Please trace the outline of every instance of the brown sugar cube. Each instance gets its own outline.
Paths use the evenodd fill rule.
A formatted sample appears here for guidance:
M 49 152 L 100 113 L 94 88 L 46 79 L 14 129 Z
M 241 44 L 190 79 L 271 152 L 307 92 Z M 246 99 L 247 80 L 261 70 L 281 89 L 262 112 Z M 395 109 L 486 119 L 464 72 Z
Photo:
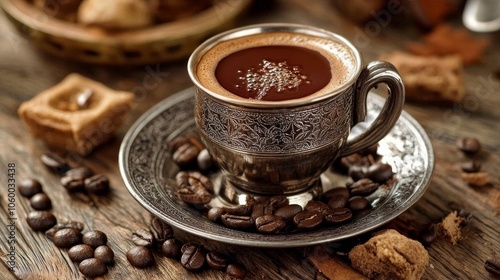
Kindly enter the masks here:
M 30 132 L 35 136 L 45 141 L 48 146 L 69 151 L 74 151 L 82 155 L 87 155 L 96 147 L 109 139 L 117 128 L 123 123 L 131 108 L 134 97 L 133 93 L 113 90 L 100 83 L 76 74 L 70 74 L 62 81 L 53 87 L 43 91 L 30 100 L 22 103 L 18 111 L 19 115 L 27 125 Z
M 456 56 L 450 56 L 440 57 L 434 56 L 426 57 L 414 55 L 404 52 L 395 52 L 382 56 L 381 59 L 391 62 L 398 70 L 404 83 L 406 92 L 406 98 L 409 100 L 424 102 L 449 103 L 457 103 L 462 101 L 465 95 L 465 90 L 463 74 L 463 68 L 460 57 Z
M 370 279 L 385 280 L 394 280 L 398 279 L 411 280 L 416 280 L 421 278 L 429 261 L 429 255 L 423 245 L 417 241 L 408 238 L 400 234 L 394 230 L 391 229 L 382 231 L 370 239 L 365 244 L 355 246 L 349 253 L 349 258 L 354 268 Z
M 462 174 L 461 172 L 461 178 L 466 182 L 471 185 L 481 187 L 481 186 L 485 186 L 489 181 L 489 175 L 487 172 L 483 172 L 467 173 L 463 172 Z

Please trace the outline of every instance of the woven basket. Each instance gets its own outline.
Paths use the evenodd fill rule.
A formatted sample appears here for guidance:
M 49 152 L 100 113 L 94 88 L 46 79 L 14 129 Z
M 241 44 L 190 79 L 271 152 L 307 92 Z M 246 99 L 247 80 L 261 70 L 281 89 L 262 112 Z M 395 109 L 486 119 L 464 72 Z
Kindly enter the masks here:
M 96 64 L 127 65 L 156 63 L 177 60 L 187 57 L 202 42 L 208 38 L 222 31 L 230 28 L 238 17 L 250 6 L 252 0 L 217 0 L 212 7 L 193 16 L 173 22 L 155 25 L 145 28 L 120 32 L 109 33 L 97 28 L 91 28 L 70 22 L 51 17 L 24 0 L 0 0 L 1 7 L 18 29 L 36 45 L 42 49 L 52 54 L 66 59 Z

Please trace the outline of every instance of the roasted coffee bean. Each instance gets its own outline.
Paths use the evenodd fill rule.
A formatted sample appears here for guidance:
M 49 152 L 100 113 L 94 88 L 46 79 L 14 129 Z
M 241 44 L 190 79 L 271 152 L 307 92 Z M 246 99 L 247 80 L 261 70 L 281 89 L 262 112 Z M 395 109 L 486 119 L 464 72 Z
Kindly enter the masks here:
M 273 208 L 271 205 L 267 204 L 257 204 L 253 206 L 251 214 L 252 219 L 256 220 L 257 218 L 265 215 L 269 215 L 273 214 Z
M 461 164 L 461 168 L 463 172 L 470 173 L 475 173 L 480 171 L 481 167 L 481 163 L 475 160 L 471 160 L 473 161 L 468 161 Z
M 198 188 L 201 188 L 209 192 L 209 193 L 213 193 L 213 185 L 210 179 L 206 176 L 197 171 L 195 172 L 191 171 L 190 173 L 189 171 L 188 183 L 190 186 L 194 186 Z
M 88 245 L 94 248 L 96 248 L 102 245 L 106 245 L 107 241 L 107 237 L 106 234 L 101 231 L 97 230 L 93 230 L 87 232 L 83 234 L 82 241 L 83 243 Z
M 185 187 L 189 186 L 189 173 L 186 171 L 181 171 L 177 173 L 175 178 L 177 185 L 179 189 Z
M 225 214 L 221 216 L 221 218 L 222 222 L 228 227 L 234 229 L 242 229 L 240 230 L 248 229 L 252 228 L 254 225 L 254 220 L 249 216 L 240 216 L 228 214 Z
M 108 246 L 106 245 L 102 245 L 94 249 L 94 257 L 101 260 L 102 261 L 106 264 L 109 265 L 114 263 L 114 253 L 112 249 Z
M 107 177 L 105 175 L 101 174 L 97 174 L 85 179 L 84 181 L 84 185 L 85 189 L 86 190 L 91 193 L 100 194 L 104 194 L 108 192 L 110 188 L 109 185 L 109 181 Z
M 367 196 L 373 193 L 378 189 L 380 185 L 367 178 L 365 178 L 357 181 L 349 185 L 348 188 L 351 194 L 351 196 Z
M 79 168 L 74 168 L 69 170 L 62 176 L 60 181 L 63 186 L 69 191 L 80 191 L 84 190 L 85 182 L 85 180 L 93 175 L 93 172 L 87 167 L 77 167 Z
M 284 206 L 289 204 L 288 198 L 285 196 L 273 196 L 269 198 L 268 203 L 269 205 L 273 207 L 273 209 L 277 209 Z
M 127 259 L 130 264 L 137 268 L 146 268 L 154 265 L 154 256 L 151 250 L 148 248 L 144 246 L 136 246 L 127 251 L 126 256 Z
M 258 217 L 255 221 L 255 225 L 258 231 L 262 233 L 270 234 L 278 232 L 284 228 L 286 224 L 285 220 L 281 217 L 274 215 L 263 215 L 265 216 Z
M 191 143 L 185 143 L 176 149 L 172 156 L 173 161 L 177 164 L 182 168 L 186 167 L 190 165 L 195 162 L 200 151 L 200 149 Z
M 484 267 L 489 273 L 497 277 L 500 277 L 500 257 L 496 256 L 494 257 L 492 257 L 485 261 Z
M 324 215 L 324 219 L 327 223 L 332 224 L 339 224 L 344 223 L 352 219 L 352 212 L 347 208 L 336 208 L 334 209 L 329 209 Z
M 55 246 L 59 247 L 60 248 L 69 248 L 76 245 L 81 243 L 82 241 L 82 236 L 81 232 L 77 229 L 73 228 L 65 228 L 57 231 L 54 235 L 52 240 Z
M 383 184 L 384 183 L 393 177 L 393 173 L 391 165 L 385 163 L 379 162 L 376 163 L 368 167 L 366 174 L 365 174 L 367 178 L 371 179 L 374 182 Z
M 30 202 L 31 207 L 35 209 L 36 210 L 47 210 L 51 209 L 52 205 L 51 200 L 45 193 L 37 193 L 31 197 Z
M 172 238 L 167 240 L 162 244 L 161 249 L 162 254 L 166 257 L 176 259 L 180 258 L 182 254 L 181 250 L 182 246 L 182 244 L 177 240 Z
M 428 246 L 432 243 L 434 242 L 438 235 L 438 229 L 436 225 L 437 224 L 432 223 L 427 225 L 426 225 L 423 229 L 420 234 L 420 239 L 422 243 L 426 246 Z
M 205 263 L 205 253 L 203 247 L 200 245 L 196 245 L 192 244 L 185 247 L 184 251 L 181 257 L 181 265 L 186 269 L 190 271 L 197 271 L 201 270 Z
M 81 232 L 82 231 L 84 227 L 83 223 L 78 222 L 74 221 L 65 221 L 58 223 L 54 226 L 46 231 L 45 230 L 45 234 L 52 242 L 54 234 L 59 230 L 65 228 L 74 228 L 80 231 Z
M 50 212 L 48 211 L 34 211 L 29 213 L 26 220 L 31 229 L 35 231 L 45 231 L 56 225 L 57 221 L 56 217 Z
M 161 220 L 157 217 L 153 217 L 151 220 L 150 230 L 153 235 L 155 240 L 157 244 L 161 245 L 165 240 L 173 238 L 173 230 L 171 226 Z
M 138 246 L 144 246 L 148 247 L 152 246 L 155 242 L 154 236 L 153 235 L 150 230 L 140 229 L 135 231 L 134 231 L 131 238 L 134 244 Z
M 214 222 L 217 222 L 221 220 L 221 217 L 224 213 L 225 215 L 224 209 L 220 207 L 214 207 L 209 210 L 207 216 L 208 214 L 208 219 Z
M 246 205 L 239 205 L 237 206 L 229 207 L 225 207 L 223 208 L 224 212 L 232 215 L 243 216 L 249 216 L 252 212 L 252 206 Z
M 217 252 L 212 251 L 212 252 L 207 253 L 206 257 L 206 261 L 209 266 L 214 269 L 219 270 L 225 270 L 229 264 L 229 260 L 228 259 L 224 254 Z
M 246 268 L 238 264 L 232 263 L 233 264 L 229 264 L 226 269 L 226 274 L 231 277 L 234 278 L 238 279 L 242 279 L 246 276 L 247 272 Z
M 42 163 L 51 170 L 57 174 L 62 175 L 67 171 L 70 169 L 67 163 L 63 158 L 56 154 L 51 152 L 47 152 L 47 153 L 42 154 L 41 159 Z
M 459 139 L 457 142 L 457 148 L 467 155 L 473 155 L 477 153 L 481 150 L 481 145 L 478 139 L 474 138 L 466 137 L 465 138 Z
M 329 190 L 321 195 L 321 200 L 326 203 L 334 196 L 340 195 L 349 197 L 350 195 L 349 191 L 347 188 L 343 187 L 336 187 Z
M 68 251 L 68 255 L 71 260 L 75 262 L 80 262 L 86 259 L 93 258 L 94 256 L 94 249 L 91 247 L 85 244 L 78 244 L 71 247 Z
M 97 277 L 102 276 L 107 273 L 108 269 L 105 263 L 99 259 L 95 258 L 89 258 L 81 261 L 78 267 L 80 272 L 85 276 L 90 277 Z
M 274 214 L 275 215 L 284 219 L 286 223 L 290 223 L 292 222 L 295 215 L 303 210 L 301 206 L 297 204 L 289 204 L 291 205 L 286 205 L 277 209 Z
M 174 139 L 169 143 L 170 147 L 170 151 L 173 155 L 178 148 L 187 143 L 189 143 L 187 137 L 183 136 L 179 136 Z
M 362 180 L 360 179 L 366 178 L 367 168 L 368 170 L 367 166 L 358 165 L 354 165 L 350 167 L 348 171 L 348 176 L 352 178 L 355 181 Z
M 328 205 L 320 201 L 312 200 L 310 200 L 306 205 L 304 208 L 304 210 L 320 213 L 324 213 L 325 212 L 329 209 Z
M 38 180 L 34 179 L 25 179 L 20 182 L 17 187 L 21 195 L 25 197 L 30 198 L 36 194 L 41 193 L 42 191 L 42 186 L 40 182 Z
M 369 202 L 365 197 L 355 196 L 357 197 L 353 197 L 348 200 L 347 207 L 352 211 L 360 211 L 366 209 L 370 203 Z
M 296 214 L 293 219 L 294 224 L 296 225 L 298 229 L 307 230 L 311 230 L 317 228 L 322 222 L 324 218 L 323 214 L 316 212 L 305 210 Z
M 347 196 L 345 192 L 338 192 L 338 194 L 332 195 L 327 204 L 330 208 L 341 208 L 345 207 L 349 199 L 349 195 L 347 190 L 346 188 L 347 194 Z
M 207 149 L 204 149 L 200 151 L 197 157 L 197 164 L 200 170 L 203 171 L 207 171 L 212 169 L 214 165 L 213 159 L 212 158 Z
M 361 165 L 362 163 L 362 157 L 360 154 L 356 153 L 345 157 L 342 157 L 340 160 L 341 165 L 343 169 L 347 171 L 351 166 L 357 165 Z
M 201 189 L 199 189 L 195 192 L 192 190 L 186 187 L 185 187 L 178 190 L 177 194 L 180 199 L 186 203 L 191 204 L 199 205 L 202 204 L 206 204 L 210 202 L 212 198 L 211 194 L 208 192 Z

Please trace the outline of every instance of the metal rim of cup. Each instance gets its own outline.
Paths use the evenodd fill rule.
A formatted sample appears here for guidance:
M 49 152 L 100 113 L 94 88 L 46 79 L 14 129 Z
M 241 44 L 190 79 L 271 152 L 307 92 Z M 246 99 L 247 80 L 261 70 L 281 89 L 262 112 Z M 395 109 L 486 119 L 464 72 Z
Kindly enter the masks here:
M 197 87 L 217 100 L 231 104 L 245 107 L 256 108 L 275 108 L 278 102 L 281 108 L 288 107 L 293 107 L 312 104 L 331 97 L 341 92 L 343 92 L 354 84 L 362 69 L 362 56 L 356 47 L 349 41 L 345 38 L 337 34 L 324 29 L 306 25 L 286 23 L 266 23 L 262 24 L 250 25 L 229 30 L 209 38 L 195 49 L 189 58 L 187 66 L 188 73 L 192 81 Z M 199 80 L 196 74 L 196 66 L 203 55 L 211 48 L 220 42 L 256 34 L 276 32 L 282 31 L 302 34 L 330 39 L 344 44 L 352 53 L 355 60 L 355 68 L 350 78 L 341 86 L 334 91 L 320 96 L 302 98 L 283 101 L 242 100 L 234 99 L 215 93 L 205 87 Z

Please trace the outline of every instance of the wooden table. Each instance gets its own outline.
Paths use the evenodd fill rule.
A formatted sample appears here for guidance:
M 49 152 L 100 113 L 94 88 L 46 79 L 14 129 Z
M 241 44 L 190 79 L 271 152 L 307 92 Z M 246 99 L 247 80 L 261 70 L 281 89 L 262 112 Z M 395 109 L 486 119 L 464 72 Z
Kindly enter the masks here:
M 0 18 L 0 166 L 0 219 L 3 225 L 7 223 L 7 182 L 8 164 L 15 163 L 15 179 L 36 178 L 42 182 L 45 191 L 53 201 L 53 211 L 58 218 L 84 222 L 87 229 L 100 229 L 108 234 L 110 247 L 114 250 L 116 263 L 106 275 L 105 279 L 228 279 L 223 272 L 208 270 L 195 274 L 188 272 L 177 262 L 157 255 L 156 266 L 142 270 L 131 267 L 125 259 L 125 253 L 133 244 L 130 239 L 132 232 L 149 224 L 149 214 L 132 197 L 126 189 L 118 169 L 118 151 L 122 139 L 127 130 L 138 117 L 159 101 L 192 85 L 185 70 L 186 61 L 135 67 L 110 67 L 87 65 L 58 59 L 40 52 L 21 36 L 2 14 Z M 454 246 L 447 239 L 439 239 L 428 248 L 431 259 L 423 279 L 494 279 L 483 269 L 484 260 L 500 252 L 498 197 L 495 205 L 493 198 L 500 193 L 499 177 L 500 171 L 500 94 L 500 82 L 493 77 L 493 72 L 499 69 L 500 53 L 500 37 L 497 33 L 482 35 L 491 38 L 492 42 L 484 62 L 465 68 L 468 103 L 445 106 L 407 103 L 404 109 L 420 122 L 430 136 L 435 149 L 436 167 L 430 186 L 422 199 L 390 224 L 404 230 L 439 221 L 453 210 L 464 209 L 472 213 L 474 218 L 462 231 L 466 238 Z M 136 93 L 136 104 L 130 117 L 112 142 L 98 149 L 88 157 L 75 158 L 96 172 L 103 173 L 111 179 L 112 195 L 105 197 L 70 196 L 61 186 L 57 178 L 41 164 L 39 157 L 48 150 L 41 141 L 31 136 L 17 115 L 18 106 L 42 90 L 52 86 L 72 72 L 77 72 L 106 84 L 112 88 L 124 90 L 140 87 L 148 74 L 161 71 L 154 88 Z M 314 25 L 340 33 L 357 44 L 367 61 L 376 59 L 379 55 L 395 49 L 402 49 L 407 42 L 417 40 L 421 33 L 404 11 L 399 15 L 393 15 L 390 25 L 380 27 L 379 32 L 368 37 L 368 43 L 359 41 L 363 26 L 357 27 L 339 16 L 328 1 L 283 1 L 268 6 L 261 0 L 258 8 L 239 20 L 238 25 L 265 22 L 293 22 Z M 42 234 L 31 231 L 24 220 L 31 209 L 27 200 L 17 193 L 15 208 L 16 270 L 11 273 L 6 262 L 8 228 L 1 226 L 1 252 L 0 279 L 77 279 L 82 278 L 76 266 L 69 259 L 65 251 L 57 248 Z M 247 279 L 325 279 L 304 254 L 304 249 L 264 249 L 233 246 L 205 240 L 177 231 L 175 235 L 183 241 L 194 240 L 204 244 L 207 248 L 233 254 L 249 271 Z M 459 166 L 465 157 L 455 147 L 456 140 L 466 136 L 476 137 L 484 144 L 480 159 L 483 163 L 483 170 L 490 173 L 492 184 L 482 188 L 472 188 L 461 180 Z M 460 24 L 457 16 L 454 24 Z

